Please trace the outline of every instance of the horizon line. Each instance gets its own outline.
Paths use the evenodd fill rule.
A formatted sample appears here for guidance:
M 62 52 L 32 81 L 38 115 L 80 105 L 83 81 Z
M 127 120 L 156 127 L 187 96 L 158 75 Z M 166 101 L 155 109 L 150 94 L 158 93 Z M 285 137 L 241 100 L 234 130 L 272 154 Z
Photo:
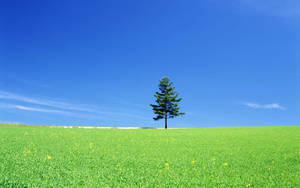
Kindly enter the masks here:
M 124 129 L 128 128 L 137 129 L 148 129 L 146 128 L 153 129 L 166 129 L 162 126 L 158 126 L 160 127 L 154 126 L 113 126 L 93 125 L 87 125 L 89 126 L 81 125 L 59 125 L 39 124 L 32 124 L 14 123 L 10 123 L 0 122 L 0 127 L 5 125 L 31 127 L 44 127 L 63 128 L 91 128 L 115 129 Z M 186 127 L 168 127 L 168 129 L 183 129 L 188 128 L 186 129 L 195 128 L 236 128 L 255 127 L 293 127 L 300 126 L 300 125 L 254 125 L 253 126 L 249 125 L 240 125 L 234 126 L 230 125 L 232 126 L 200 126 L 190 127 L 192 126 Z

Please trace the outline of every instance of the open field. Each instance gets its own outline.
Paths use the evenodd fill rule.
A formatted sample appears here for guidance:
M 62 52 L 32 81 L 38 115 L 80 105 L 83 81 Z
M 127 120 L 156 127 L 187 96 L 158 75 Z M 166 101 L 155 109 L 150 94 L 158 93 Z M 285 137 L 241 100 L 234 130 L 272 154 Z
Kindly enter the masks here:
M 247 127 L 225 128 L 202 128 L 166 130 L 160 129 L 130 129 L 126 130 L 112 129 L 72 129 L 41 127 L 0 126 L 0 187 L 35 187 L 60 187 L 64 186 L 107 187 L 189 187 L 193 186 L 210 187 L 300 187 L 300 127 Z

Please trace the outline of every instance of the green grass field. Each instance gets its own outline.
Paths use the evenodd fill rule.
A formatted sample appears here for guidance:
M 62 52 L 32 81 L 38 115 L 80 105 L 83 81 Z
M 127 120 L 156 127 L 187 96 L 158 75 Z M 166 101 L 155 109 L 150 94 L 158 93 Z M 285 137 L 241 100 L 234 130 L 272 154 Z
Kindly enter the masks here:
M 75 187 L 79 186 L 90 187 L 231 187 L 300 187 L 300 127 L 259 127 L 172 129 L 168 130 L 156 129 L 121 130 L 117 129 L 72 129 L 41 127 L 0 126 L 0 187 Z

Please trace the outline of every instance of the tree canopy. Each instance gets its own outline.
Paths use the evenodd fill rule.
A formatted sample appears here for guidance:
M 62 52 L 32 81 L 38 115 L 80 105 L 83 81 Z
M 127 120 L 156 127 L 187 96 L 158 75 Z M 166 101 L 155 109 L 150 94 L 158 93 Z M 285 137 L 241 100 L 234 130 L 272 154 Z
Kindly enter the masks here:
M 175 87 L 173 87 L 173 84 L 168 77 L 165 77 L 160 80 L 159 87 L 159 91 L 155 92 L 156 104 L 150 104 L 150 105 L 153 109 L 153 113 L 157 115 L 152 119 L 156 120 L 165 119 L 165 129 L 167 129 L 167 119 L 169 118 L 173 118 L 185 114 L 184 112 L 180 112 L 179 103 L 182 99 L 183 98 L 178 98 L 179 94 L 175 91 Z

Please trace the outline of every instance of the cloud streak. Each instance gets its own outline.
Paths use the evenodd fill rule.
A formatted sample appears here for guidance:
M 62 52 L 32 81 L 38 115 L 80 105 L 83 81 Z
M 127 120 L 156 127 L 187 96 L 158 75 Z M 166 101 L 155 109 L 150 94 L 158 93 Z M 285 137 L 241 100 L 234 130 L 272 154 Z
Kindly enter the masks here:
M 15 105 L 14 108 L 21 110 L 30 111 L 43 112 L 52 113 L 56 113 L 65 114 L 65 113 L 64 111 L 54 110 L 45 109 L 39 108 L 28 107 L 20 105 Z
M 264 12 L 271 15 L 285 17 L 296 17 L 300 16 L 300 1 L 298 0 L 236 0 L 243 6 L 245 6 L 249 8 L 254 9 L 261 12 Z
M 49 100 L 32 98 L 20 95 L 17 94 L 4 91 L 0 91 L 0 99 L 6 99 L 19 101 L 23 102 L 30 103 L 34 104 L 47 106 L 61 109 L 70 110 L 82 111 L 91 112 L 96 112 L 92 108 L 84 107 L 81 106 L 68 103 L 55 100 Z
M 22 110 L 26 111 L 41 112 L 51 113 L 66 114 L 72 114 L 69 112 L 59 110 L 55 110 L 40 108 L 26 106 L 22 105 L 18 105 L 5 103 L 0 103 L 0 108 L 6 108 Z
M 75 118 L 82 118 L 87 119 L 100 120 L 102 121 L 106 119 L 107 118 L 98 115 L 88 114 L 72 112 L 60 110 L 44 109 L 46 108 L 32 107 L 28 106 L 20 105 L 5 103 L 0 103 L 0 108 L 9 109 L 21 110 L 22 111 L 35 112 L 48 113 L 61 115 L 65 116 L 69 116 Z M 0 122 L 5 123 L 5 121 L 0 121 Z
M 37 98 L 28 97 L 23 95 L 13 93 L 5 91 L 0 91 L 0 99 L 11 100 L 19 102 L 27 103 L 32 105 L 36 105 L 43 106 L 49 108 L 55 108 L 53 109 L 39 108 L 21 105 L 9 104 L 2 105 L 2 108 L 6 106 L 8 108 L 12 108 L 20 110 L 29 111 L 41 112 L 50 113 L 54 113 L 74 116 L 83 117 L 89 117 L 99 119 L 99 116 L 105 116 L 110 118 L 120 116 L 143 120 L 148 120 L 149 118 L 133 113 L 123 112 L 119 112 L 115 109 L 100 109 L 99 107 L 90 105 L 74 104 L 69 103 L 58 100 L 53 100 Z M 74 114 L 74 111 L 79 112 Z M 130 111 L 127 108 L 126 111 Z M 87 115 L 83 115 L 84 112 Z
M 248 102 L 244 102 L 246 103 L 241 103 L 244 105 L 251 108 L 258 109 L 273 109 L 286 110 L 286 108 L 277 103 L 267 104 L 264 105 L 256 103 Z

